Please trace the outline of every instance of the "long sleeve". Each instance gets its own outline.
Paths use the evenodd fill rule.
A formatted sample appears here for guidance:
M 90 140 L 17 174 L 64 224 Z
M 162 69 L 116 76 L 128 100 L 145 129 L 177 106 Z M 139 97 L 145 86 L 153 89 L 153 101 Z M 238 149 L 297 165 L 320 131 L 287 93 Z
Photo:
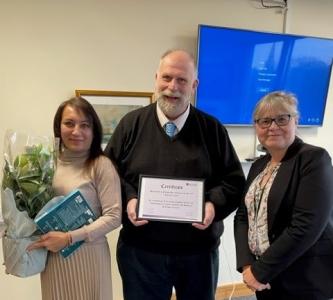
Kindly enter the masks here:
M 243 193 L 245 182 L 244 174 L 240 163 L 236 153 L 233 147 L 226 129 L 217 123 L 216 122 L 213 133 L 211 130 L 210 135 L 206 137 L 208 150 L 212 161 L 213 175 L 207 180 L 206 191 L 206 200 L 214 203 L 216 213 L 215 220 L 222 220 L 225 218 L 238 207 Z
M 124 121 L 121 121 L 118 125 L 111 139 L 107 145 L 104 152 L 106 156 L 110 158 L 112 161 L 116 162 L 118 168 L 121 168 L 118 170 L 121 175 L 125 172 L 122 168 L 122 161 L 130 149 L 129 150 L 131 138 L 128 133 L 125 129 L 124 125 Z M 123 200 L 129 200 L 133 198 L 137 197 L 137 189 L 127 180 L 123 176 L 120 178 L 121 182 L 122 192 L 123 196 Z
M 256 260 L 249 249 L 247 235 L 248 228 L 247 211 L 243 200 L 236 214 L 235 221 L 235 235 L 237 258 L 237 267 L 240 272 L 243 266 L 251 264 L 253 273 L 257 280 L 264 283 L 269 282 L 284 272 L 288 272 L 288 268 L 302 258 L 324 255 L 332 251 L 332 244 L 326 241 L 333 239 L 332 230 L 333 202 L 333 172 L 331 159 L 327 151 L 321 148 L 303 143 L 300 139 L 296 138 L 295 142 L 289 147 L 269 192 L 267 213 L 268 231 L 270 246 L 262 256 Z M 248 187 L 270 159 L 269 154 L 253 163 L 248 176 Z
M 239 204 L 243 191 L 245 180 L 241 166 L 225 128 L 214 118 L 192 107 L 183 127 L 174 138 L 170 139 L 165 133 L 158 120 L 156 112 L 156 103 L 128 113 L 120 122 L 105 150 L 105 154 L 115 162 L 121 178 L 123 209 L 125 209 L 128 200 L 138 196 L 140 175 L 148 175 L 160 177 L 185 178 L 194 178 L 203 179 L 205 183 L 205 201 L 211 201 L 215 207 L 215 219 L 211 226 L 203 231 L 198 230 L 189 224 L 172 222 L 149 222 L 148 226 L 135 227 L 128 218 L 127 214 L 123 212 L 123 227 L 120 236 L 125 240 L 140 247 L 159 252 L 172 253 L 196 252 L 218 247 L 220 235 L 224 232 L 222 219 L 231 213 Z
M 318 148 L 314 148 L 317 149 L 304 155 L 300 155 L 300 159 L 296 163 L 295 171 L 292 177 L 292 184 L 294 192 L 287 193 L 295 196 L 294 203 L 291 213 L 291 220 L 279 236 L 275 239 L 267 250 L 252 266 L 252 270 L 255 277 L 262 282 L 268 282 L 311 248 L 319 239 L 328 225 L 329 221 L 332 216 L 333 204 L 333 173 L 331 160 L 328 154 L 325 150 Z M 274 239 L 274 231 L 270 236 Z M 295 178 L 300 178 L 297 182 Z M 280 220 L 280 223 L 284 221 Z
M 97 198 L 99 199 L 101 210 L 101 215 L 92 223 L 77 230 L 71 232 L 73 242 L 81 240 L 93 241 L 103 236 L 121 225 L 121 203 L 120 184 L 119 177 L 113 165 L 110 160 L 103 156 L 101 156 L 96 163 L 93 170 L 93 180 L 97 193 Z

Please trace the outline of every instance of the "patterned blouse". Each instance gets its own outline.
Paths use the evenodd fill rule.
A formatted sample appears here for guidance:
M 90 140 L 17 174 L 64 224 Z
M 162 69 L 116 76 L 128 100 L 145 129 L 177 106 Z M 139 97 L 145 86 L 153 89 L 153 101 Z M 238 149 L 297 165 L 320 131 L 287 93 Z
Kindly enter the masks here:
M 267 202 L 270 189 L 277 173 L 281 163 L 273 167 L 272 167 L 270 161 L 266 166 L 264 170 L 253 180 L 245 197 L 245 203 L 247 208 L 248 216 L 249 227 L 248 234 L 248 239 L 249 247 L 252 253 L 257 256 L 261 256 L 267 249 L 270 246 L 268 236 L 267 207 Z M 263 183 L 264 176 L 268 177 L 267 181 Z

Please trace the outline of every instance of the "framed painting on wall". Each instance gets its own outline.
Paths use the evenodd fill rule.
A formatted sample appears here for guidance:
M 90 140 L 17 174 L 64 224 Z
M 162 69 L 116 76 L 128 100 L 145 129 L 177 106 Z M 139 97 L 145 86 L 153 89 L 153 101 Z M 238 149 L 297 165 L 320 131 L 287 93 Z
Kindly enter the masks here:
M 115 91 L 93 90 L 75 90 L 75 95 L 85 99 L 91 103 L 96 111 L 101 121 L 103 128 L 103 138 L 102 143 L 103 149 L 111 137 L 121 118 L 126 114 L 131 111 L 144 106 L 148 105 L 152 102 L 153 98 L 153 92 L 137 92 Z

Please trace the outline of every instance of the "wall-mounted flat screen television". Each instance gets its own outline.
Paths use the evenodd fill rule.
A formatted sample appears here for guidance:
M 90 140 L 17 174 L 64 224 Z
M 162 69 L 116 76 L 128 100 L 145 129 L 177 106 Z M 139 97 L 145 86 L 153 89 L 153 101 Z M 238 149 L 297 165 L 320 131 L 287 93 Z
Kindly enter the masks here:
M 286 34 L 271 33 L 204 25 L 199 25 L 198 32 L 198 45 L 197 61 L 199 84 L 196 96 L 196 106 L 200 109 L 215 116 L 225 125 L 253 125 L 252 113 L 258 100 L 267 93 L 276 90 L 283 90 L 295 94 L 299 102 L 300 117 L 299 125 L 308 126 L 321 126 L 323 121 L 332 65 L 333 53 L 333 39 Z

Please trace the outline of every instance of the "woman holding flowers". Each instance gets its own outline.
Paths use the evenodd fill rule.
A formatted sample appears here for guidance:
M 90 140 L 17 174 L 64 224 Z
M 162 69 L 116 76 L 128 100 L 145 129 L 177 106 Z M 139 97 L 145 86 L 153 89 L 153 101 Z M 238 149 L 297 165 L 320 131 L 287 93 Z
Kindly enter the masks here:
M 104 156 L 101 148 L 102 134 L 102 128 L 101 123 L 94 109 L 90 103 L 81 97 L 76 97 L 64 102 L 59 106 L 54 118 L 54 136 L 60 138 L 60 150 L 53 182 L 53 187 L 57 195 L 67 195 L 75 189 L 79 189 L 91 207 L 97 219 L 90 224 L 73 231 L 65 232 L 54 231 L 43 235 L 40 240 L 30 245 L 28 250 L 45 247 L 49 250 L 49 255 L 45 270 L 41 273 L 42 300 L 60 299 L 65 300 L 93 300 L 112 299 L 111 274 L 111 258 L 108 243 L 105 235 L 119 226 L 121 222 L 120 181 L 116 171 L 111 161 Z M 64 258 L 59 254 L 59 250 L 77 241 L 85 241 L 81 247 L 68 257 Z

